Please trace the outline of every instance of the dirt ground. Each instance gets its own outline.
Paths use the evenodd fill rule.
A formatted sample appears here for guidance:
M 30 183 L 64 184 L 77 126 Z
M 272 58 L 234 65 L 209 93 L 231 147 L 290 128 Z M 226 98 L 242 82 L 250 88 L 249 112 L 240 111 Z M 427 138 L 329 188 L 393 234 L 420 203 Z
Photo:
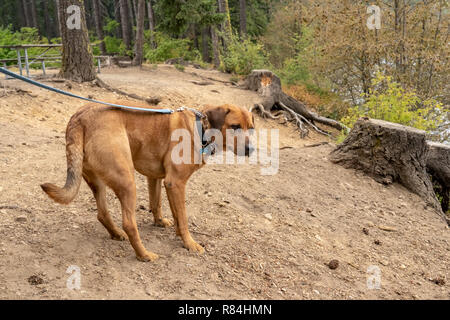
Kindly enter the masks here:
M 161 256 L 155 263 L 138 262 L 129 243 L 113 241 L 96 218 L 96 206 L 92 194 L 84 182 L 76 199 L 66 207 L 53 203 L 38 186 L 46 181 L 63 185 L 66 176 L 65 127 L 71 115 L 85 103 L 12 80 L 0 82 L 0 299 L 450 299 L 450 231 L 442 220 L 417 197 L 399 185 L 384 186 L 360 173 L 334 165 L 326 158 L 335 145 L 331 143 L 315 147 L 304 147 L 327 139 L 314 133 L 302 141 L 293 128 L 257 117 L 257 128 L 278 128 L 280 132 L 280 164 L 278 174 L 266 176 L 260 174 L 261 165 L 209 165 L 194 174 L 188 184 L 187 205 L 191 234 L 207 250 L 203 256 L 186 251 L 172 228 L 165 229 L 153 226 L 152 214 L 148 212 L 148 199 L 145 178 L 136 173 L 138 194 L 137 222 L 145 248 Z M 160 65 L 156 67 L 104 69 L 100 77 L 107 83 L 130 93 L 163 98 L 160 105 L 171 107 L 229 103 L 249 107 L 258 99 L 257 95 L 228 83 L 229 76 L 215 71 L 198 70 L 188 67 L 183 73 L 170 66 Z M 91 84 L 48 83 L 53 86 L 102 100 L 116 100 L 118 95 Z M 65 272 L 73 264 L 81 270 L 81 290 L 69 290 L 65 284 L 71 274 Z M 371 290 L 366 283 L 374 275 L 367 271 L 370 266 L 380 269 L 381 288 Z M 120 226 L 121 216 L 117 199 L 109 191 L 108 198 L 111 214 Z M 163 189 L 163 213 L 171 220 L 171 212 Z M 338 267 L 332 270 L 327 263 L 338 259 Z M 207 85 L 197 85 L 203 81 L 212 82 Z

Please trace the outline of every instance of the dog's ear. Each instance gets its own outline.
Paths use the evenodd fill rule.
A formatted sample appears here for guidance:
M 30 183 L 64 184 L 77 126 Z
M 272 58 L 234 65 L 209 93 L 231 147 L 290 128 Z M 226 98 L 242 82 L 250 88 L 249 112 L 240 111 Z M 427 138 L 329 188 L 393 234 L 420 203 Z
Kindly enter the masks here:
M 226 115 L 230 112 L 230 109 L 222 106 L 221 106 L 211 109 L 210 109 L 205 113 L 211 128 L 222 130 L 222 128 L 224 124 Z

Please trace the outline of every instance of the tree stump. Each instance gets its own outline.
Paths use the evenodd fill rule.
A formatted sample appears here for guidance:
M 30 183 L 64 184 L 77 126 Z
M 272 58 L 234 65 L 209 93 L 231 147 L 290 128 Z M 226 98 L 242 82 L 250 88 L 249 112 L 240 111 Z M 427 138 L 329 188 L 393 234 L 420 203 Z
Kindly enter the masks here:
M 427 168 L 429 173 L 432 177 L 432 181 L 437 185 L 437 192 L 442 198 L 442 203 L 441 205 L 443 212 L 447 212 L 449 209 L 450 187 L 450 146 L 438 143 L 428 141 L 427 144 L 428 144 L 429 152 L 427 160 Z
M 331 152 L 330 160 L 345 167 L 360 170 L 373 177 L 377 181 L 387 185 L 397 181 L 414 193 L 420 196 L 444 218 L 441 206 L 433 190 L 433 185 L 427 172 L 427 165 L 429 149 L 426 139 L 426 132 L 410 127 L 375 119 L 361 118 L 356 123 L 344 142 Z
M 324 124 L 339 130 L 345 129 L 345 126 L 335 120 L 319 116 L 319 115 L 307 109 L 305 105 L 282 91 L 281 81 L 279 77 L 269 70 L 253 70 L 250 75 L 246 79 L 245 87 L 249 90 L 255 91 L 259 93 L 263 99 L 261 103 L 265 111 L 269 111 L 278 105 L 284 109 L 288 108 L 301 116 L 305 122 L 312 125 L 316 122 Z

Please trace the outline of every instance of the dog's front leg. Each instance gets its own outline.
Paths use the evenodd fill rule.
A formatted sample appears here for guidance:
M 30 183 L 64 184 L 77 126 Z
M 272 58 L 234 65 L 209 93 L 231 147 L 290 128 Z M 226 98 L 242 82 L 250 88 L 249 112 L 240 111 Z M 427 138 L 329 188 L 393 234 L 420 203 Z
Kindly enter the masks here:
M 172 222 L 167 219 L 163 218 L 162 213 L 161 199 L 161 195 L 162 179 L 155 179 L 147 178 L 148 182 L 148 186 L 150 206 L 152 212 L 154 217 L 154 225 L 162 227 L 167 227 L 172 226 Z
M 185 204 L 185 191 L 186 181 L 180 180 L 172 176 L 167 176 L 164 182 L 169 202 L 174 218 L 176 217 L 178 228 L 177 232 L 179 232 L 181 237 L 183 241 L 184 247 L 192 251 L 197 252 L 201 254 L 204 253 L 204 248 L 193 240 L 188 229 L 188 224 L 186 211 Z

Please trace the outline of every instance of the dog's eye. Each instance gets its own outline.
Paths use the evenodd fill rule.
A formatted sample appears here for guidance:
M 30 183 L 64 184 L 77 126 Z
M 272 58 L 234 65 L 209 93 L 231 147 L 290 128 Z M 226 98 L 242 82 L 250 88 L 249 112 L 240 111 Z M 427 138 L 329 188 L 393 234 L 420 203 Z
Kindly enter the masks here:
M 234 124 L 236 125 L 231 125 L 231 127 L 233 130 L 237 130 L 241 129 L 241 128 L 240 124 Z

